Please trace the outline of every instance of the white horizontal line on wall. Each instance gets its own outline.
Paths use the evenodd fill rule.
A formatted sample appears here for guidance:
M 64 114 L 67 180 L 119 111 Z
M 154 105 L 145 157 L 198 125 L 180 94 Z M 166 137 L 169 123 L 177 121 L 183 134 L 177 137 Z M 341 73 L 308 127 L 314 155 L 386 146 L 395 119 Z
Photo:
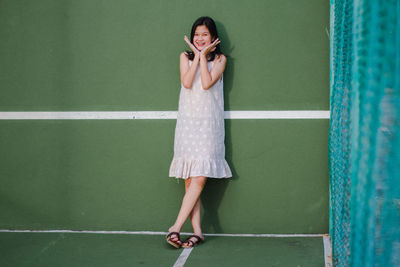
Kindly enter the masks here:
M 18 111 L 16 112 L 0 112 L 0 120 L 60 120 L 64 119 L 69 120 L 76 120 L 83 119 L 87 120 L 102 119 L 115 119 L 119 120 L 134 119 L 177 119 L 177 111 L 76 111 L 64 112 L 60 111 L 54 112 L 32 112 Z M 330 110 L 282 110 L 280 111 L 225 111 L 225 119 L 330 119 Z
M 279 111 L 225 111 L 225 119 L 330 119 L 330 111 L 320 110 L 309 110 L 311 111 L 303 110 L 283 110 Z

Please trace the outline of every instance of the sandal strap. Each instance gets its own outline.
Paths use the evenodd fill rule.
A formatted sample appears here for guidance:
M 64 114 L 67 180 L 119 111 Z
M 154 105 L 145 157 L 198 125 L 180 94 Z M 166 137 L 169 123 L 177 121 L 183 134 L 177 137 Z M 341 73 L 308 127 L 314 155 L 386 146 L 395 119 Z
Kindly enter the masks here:
M 197 239 L 196 243 L 199 243 L 203 241 L 203 240 L 200 236 L 196 235 L 192 235 L 187 239 L 191 240 L 189 239 L 193 237 Z
M 189 243 L 189 245 L 190 247 L 193 247 L 195 244 L 192 240 L 188 239 L 188 240 L 185 240 L 185 243 Z M 189 242 L 190 242 L 190 243 Z
M 180 235 L 179 232 L 171 232 L 167 235 L 167 239 L 168 238 L 172 239 L 173 237 L 171 236 L 176 235 L 177 238 L 180 239 Z
M 197 244 L 204 241 L 203 240 L 203 239 L 197 235 L 192 235 L 188 237 L 184 242 L 185 243 L 189 243 L 190 248 L 191 247 L 193 247 Z M 196 239 L 195 241 L 190 238 L 194 238 Z

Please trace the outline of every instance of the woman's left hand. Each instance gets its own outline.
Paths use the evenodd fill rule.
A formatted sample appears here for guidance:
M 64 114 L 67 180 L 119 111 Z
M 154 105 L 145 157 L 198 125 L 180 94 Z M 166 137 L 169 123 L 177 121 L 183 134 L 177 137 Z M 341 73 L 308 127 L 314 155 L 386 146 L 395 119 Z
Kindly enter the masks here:
M 220 42 L 220 41 L 218 38 L 213 41 L 215 42 L 213 42 L 209 45 L 203 48 L 200 53 L 201 53 L 201 55 L 207 56 L 208 54 L 216 49 L 216 47 Z

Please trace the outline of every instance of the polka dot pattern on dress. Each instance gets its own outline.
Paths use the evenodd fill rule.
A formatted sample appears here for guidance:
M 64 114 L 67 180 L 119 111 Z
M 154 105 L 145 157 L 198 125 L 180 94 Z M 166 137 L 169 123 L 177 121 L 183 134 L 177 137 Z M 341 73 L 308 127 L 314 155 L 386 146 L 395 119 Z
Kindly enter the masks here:
M 225 146 L 224 141 L 225 135 L 224 122 L 223 77 L 207 90 L 202 89 L 200 74 L 200 70 L 198 69 L 191 89 L 187 89 L 181 85 L 178 114 L 175 131 L 174 146 L 174 156 L 170 166 L 169 177 L 186 178 L 197 176 L 205 176 L 211 178 L 228 178 L 233 176 L 228 164 L 225 159 Z M 209 71 L 213 67 L 213 62 L 208 63 Z

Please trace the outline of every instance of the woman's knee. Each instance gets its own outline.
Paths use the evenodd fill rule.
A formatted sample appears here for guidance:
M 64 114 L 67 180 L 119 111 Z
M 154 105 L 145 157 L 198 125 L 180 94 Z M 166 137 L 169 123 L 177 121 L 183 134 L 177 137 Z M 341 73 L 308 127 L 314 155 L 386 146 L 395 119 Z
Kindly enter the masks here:
M 200 187 L 204 187 L 205 183 L 207 178 L 203 176 L 198 176 L 196 177 L 190 177 L 192 178 L 191 183 L 196 184 L 196 186 Z
M 187 190 L 191 183 L 191 178 L 190 177 L 186 179 L 185 182 L 185 190 Z

